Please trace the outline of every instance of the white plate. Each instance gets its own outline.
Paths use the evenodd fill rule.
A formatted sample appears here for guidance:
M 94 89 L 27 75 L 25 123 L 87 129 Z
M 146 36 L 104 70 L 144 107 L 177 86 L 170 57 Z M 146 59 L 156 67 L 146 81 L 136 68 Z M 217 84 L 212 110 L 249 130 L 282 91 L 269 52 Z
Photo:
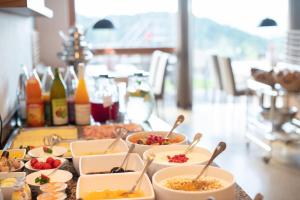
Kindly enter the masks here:
M 24 166 L 24 162 L 19 160 L 20 164 L 20 167 L 14 170 L 8 172 L 17 172 L 21 171 L 21 170 Z M 9 173 L 7 172 L 1 172 L 4 173 Z
M 51 153 L 46 153 L 43 151 L 43 147 L 38 147 L 33 149 L 28 152 L 28 156 L 29 155 L 32 157 L 43 157 L 56 156 L 60 156 L 64 155 L 67 151 L 68 150 L 64 147 L 57 146 L 53 146 L 52 149 L 52 153 L 50 154 Z
M 50 182 L 61 182 L 65 183 L 72 179 L 73 176 L 72 173 L 69 172 L 64 170 L 57 170 L 57 171 L 50 175 Z M 41 175 L 42 174 L 46 175 L 46 176 L 52 172 L 54 170 L 52 169 L 48 170 L 43 170 L 32 173 L 26 176 L 26 183 L 33 186 L 40 186 L 40 184 L 39 183 L 35 183 L 35 179 Z
M 26 162 L 25 165 L 26 168 L 32 171 L 39 171 L 43 169 L 36 169 L 32 167 L 30 161 L 32 160 L 30 160 Z M 52 159 L 57 159 L 61 161 L 61 165 L 60 165 L 56 168 L 60 168 L 66 161 L 66 159 L 64 158 L 55 157 L 49 156 L 50 157 L 54 158 Z M 36 159 L 40 162 L 46 162 L 46 161 L 48 157 L 40 157 L 42 158 L 38 158 Z

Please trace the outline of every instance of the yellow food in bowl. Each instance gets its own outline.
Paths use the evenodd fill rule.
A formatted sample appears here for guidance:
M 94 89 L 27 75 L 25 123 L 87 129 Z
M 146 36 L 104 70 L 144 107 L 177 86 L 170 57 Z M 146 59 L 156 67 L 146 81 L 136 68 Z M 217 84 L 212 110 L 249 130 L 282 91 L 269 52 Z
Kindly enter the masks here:
M 127 198 L 144 197 L 144 193 L 142 191 L 138 190 L 133 192 L 134 193 L 126 194 L 127 190 L 104 190 L 102 191 L 97 191 L 88 193 L 83 199 L 86 200 L 104 199 L 110 199 Z
M 7 178 L 0 180 L 0 187 L 11 187 L 16 185 L 17 181 L 17 179 L 15 178 Z
M 23 159 L 25 155 L 24 151 L 20 150 L 8 150 L 9 154 L 9 158 L 12 159 L 16 159 L 14 158 L 19 159 Z M 3 152 L 1 149 L 0 152 L 0 156 L 1 158 Z
M 218 179 L 213 177 L 204 177 L 195 181 L 194 180 L 194 175 L 193 177 L 185 176 L 178 176 L 176 177 L 170 178 L 166 180 L 163 181 L 163 185 L 168 188 L 175 190 L 188 191 L 208 191 L 220 189 L 224 187 L 224 185 L 221 180 Z

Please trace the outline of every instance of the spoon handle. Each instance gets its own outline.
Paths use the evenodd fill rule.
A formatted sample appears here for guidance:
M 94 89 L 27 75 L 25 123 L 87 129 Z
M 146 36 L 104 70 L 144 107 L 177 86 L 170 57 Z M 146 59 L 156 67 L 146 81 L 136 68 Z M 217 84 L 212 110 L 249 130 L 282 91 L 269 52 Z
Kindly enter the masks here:
M 115 146 L 124 135 L 127 134 L 127 130 L 123 128 L 117 128 L 116 130 L 118 134 L 118 135 L 115 139 L 107 148 L 104 152 L 105 153 L 106 153 Z
M 183 115 L 179 115 L 176 120 L 171 130 L 170 131 L 165 137 L 166 138 L 170 137 L 170 135 L 172 135 L 174 129 L 178 127 L 184 120 L 185 119 Z
M 122 163 L 120 166 L 120 168 L 124 168 L 123 167 L 128 158 L 130 154 L 134 149 L 135 148 L 135 144 L 131 144 L 131 145 Z
M 188 154 L 198 143 L 202 137 L 202 134 L 201 133 L 197 133 L 194 137 L 193 141 L 192 142 L 187 148 L 184 153 L 184 154 Z
M 152 155 L 148 157 L 147 160 L 146 164 L 142 172 L 141 173 L 140 177 L 138 178 L 135 184 L 128 193 L 129 194 L 134 192 L 137 186 L 141 180 L 142 180 L 143 176 L 150 165 L 154 159 L 154 157 L 156 156 Z
M 202 170 L 201 173 L 193 180 L 198 180 L 204 173 L 206 170 L 216 157 L 226 149 L 226 143 L 224 142 L 220 142 L 216 148 L 215 149 L 211 157 L 208 162 Z

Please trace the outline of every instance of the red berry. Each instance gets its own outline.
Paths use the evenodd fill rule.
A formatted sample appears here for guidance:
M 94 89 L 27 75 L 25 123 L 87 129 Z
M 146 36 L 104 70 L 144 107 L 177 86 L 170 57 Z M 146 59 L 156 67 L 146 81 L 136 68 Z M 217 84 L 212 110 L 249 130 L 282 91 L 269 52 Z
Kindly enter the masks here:
M 40 162 L 36 162 L 32 167 L 35 169 L 42 169 L 42 164 Z
M 30 162 L 31 166 L 32 166 L 36 163 L 38 162 L 37 158 L 32 158 Z
M 46 163 L 47 163 L 51 165 L 52 165 L 52 164 L 54 160 L 52 157 L 48 157 L 46 161 Z
M 52 169 L 52 166 L 48 163 L 43 163 L 42 168 L 45 169 Z
M 55 168 L 59 167 L 61 165 L 61 161 L 57 159 L 55 159 L 52 163 L 52 167 Z

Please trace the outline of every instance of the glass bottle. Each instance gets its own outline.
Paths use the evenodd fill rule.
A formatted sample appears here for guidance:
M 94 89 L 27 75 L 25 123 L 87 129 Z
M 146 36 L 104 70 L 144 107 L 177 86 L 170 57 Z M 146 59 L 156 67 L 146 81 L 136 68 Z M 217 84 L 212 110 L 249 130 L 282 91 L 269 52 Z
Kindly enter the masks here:
M 19 77 L 18 86 L 17 96 L 18 98 L 18 106 L 19 104 L 18 113 L 19 115 L 21 120 L 24 121 L 26 120 L 26 83 L 29 78 L 29 74 L 26 66 L 25 65 L 21 65 L 21 73 Z
M 74 68 L 74 66 L 69 66 L 67 69 L 67 71 L 64 78 L 64 82 L 66 83 L 66 89 L 68 108 L 68 119 L 70 124 L 75 124 L 75 111 L 74 98 L 75 92 L 78 82 L 78 81 Z
M 59 71 L 59 68 L 55 68 L 55 73 L 53 83 L 51 87 L 50 94 L 51 105 L 52 115 L 52 124 L 55 125 L 66 125 L 68 122 L 68 112 L 66 94 L 66 87 L 63 81 L 62 80 L 61 75 Z
M 51 124 L 52 117 L 51 114 L 51 110 L 50 95 L 50 91 L 54 78 L 54 76 L 52 70 L 50 66 L 47 66 L 45 70 L 42 79 L 42 98 L 44 103 L 45 109 L 45 122 L 49 127 Z
M 139 123 L 143 122 L 148 120 L 153 110 L 154 106 L 154 96 L 150 85 L 148 81 L 148 76 L 141 73 L 137 73 L 130 77 L 129 77 L 127 90 L 126 95 L 126 105 L 127 115 L 128 119 L 134 122 Z
M 75 120 L 77 125 L 86 125 L 90 124 L 90 116 L 91 110 L 88 92 L 87 89 L 84 77 L 84 66 L 81 62 L 78 66 L 78 73 L 79 79 L 76 91 L 75 92 L 74 100 L 75 104 Z
M 93 117 L 96 122 L 104 123 L 108 121 L 115 120 L 117 120 L 118 116 L 119 108 L 119 103 L 118 92 L 114 87 L 112 80 L 106 75 L 99 75 L 101 76 L 95 78 L 95 88 L 91 94 L 91 112 Z
M 33 127 L 38 126 L 42 126 L 45 124 L 44 117 L 44 106 L 42 98 L 42 91 L 40 81 L 38 76 L 35 70 L 31 73 L 31 74 L 29 79 L 27 80 L 26 85 L 26 101 L 27 121 L 27 125 Z

